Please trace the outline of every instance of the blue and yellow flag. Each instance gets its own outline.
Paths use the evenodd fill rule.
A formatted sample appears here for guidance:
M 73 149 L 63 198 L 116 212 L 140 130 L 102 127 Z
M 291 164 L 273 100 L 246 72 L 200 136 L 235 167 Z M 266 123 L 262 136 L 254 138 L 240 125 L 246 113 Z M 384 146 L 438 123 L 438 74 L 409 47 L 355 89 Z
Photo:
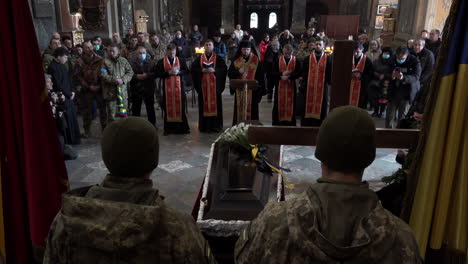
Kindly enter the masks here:
M 426 133 L 422 160 L 419 164 L 418 182 L 411 214 L 410 223 L 419 245 L 421 255 L 424 256 L 427 248 L 439 249 L 443 246 L 459 255 L 467 256 L 468 240 L 468 0 L 454 0 L 452 4 L 451 13 L 445 25 L 443 42 L 440 52 L 440 56 L 431 89 L 429 102 L 425 109 L 429 114 L 425 129 Z

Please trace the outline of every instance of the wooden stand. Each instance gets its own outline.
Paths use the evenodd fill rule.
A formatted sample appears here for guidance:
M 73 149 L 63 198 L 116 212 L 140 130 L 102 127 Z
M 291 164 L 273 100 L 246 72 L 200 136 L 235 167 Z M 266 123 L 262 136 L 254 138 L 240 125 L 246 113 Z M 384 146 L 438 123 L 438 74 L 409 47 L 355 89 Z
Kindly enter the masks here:
M 247 111 L 249 102 L 248 101 L 248 91 L 249 89 L 253 91 L 257 88 L 257 81 L 255 80 L 248 80 L 232 79 L 234 80 L 230 80 L 230 90 L 235 91 L 236 95 L 237 93 L 241 93 L 242 95 L 241 97 L 243 100 L 237 102 L 237 107 L 242 107 L 242 115 L 237 117 L 237 121 L 252 120 L 247 118 Z M 237 109 L 234 110 L 237 111 Z

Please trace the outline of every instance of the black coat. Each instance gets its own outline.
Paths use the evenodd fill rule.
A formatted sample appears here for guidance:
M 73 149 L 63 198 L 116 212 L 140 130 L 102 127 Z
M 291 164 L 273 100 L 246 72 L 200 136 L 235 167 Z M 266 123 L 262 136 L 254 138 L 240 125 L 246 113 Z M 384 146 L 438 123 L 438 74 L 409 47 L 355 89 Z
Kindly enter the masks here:
M 441 44 L 441 40 L 440 39 L 435 42 L 431 43 L 430 41 L 427 41 L 425 45 L 425 48 L 429 50 L 433 53 L 435 60 L 437 60 L 437 59 Z
M 426 101 L 428 93 L 429 93 L 430 85 L 434 71 L 434 67 L 435 61 L 433 53 L 427 49 L 423 49 L 417 56 L 420 60 L 422 71 L 420 79 L 420 89 L 416 95 L 413 102 L 411 107 L 408 112 L 409 117 L 413 116 L 414 112 L 423 113 L 424 111 Z
M 275 53 L 271 47 L 271 45 L 270 44 L 267 48 L 267 52 L 266 50 L 263 64 L 264 62 L 264 71 L 266 74 L 268 79 L 270 77 L 270 73 L 273 71 L 273 67 L 274 63 L 278 61 L 278 59 L 282 54 L 281 48 L 278 52 Z
M 403 73 L 403 80 L 392 80 L 391 85 L 390 83 L 389 98 L 390 100 L 403 99 L 412 101 L 415 97 L 420 88 L 420 84 L 419 80 L 421 75 L 421 65 L 418 59 L 410 53 L 404 63 L 400 64 L 396 63 L 396 55 L 392 60 L 393 70 L 397 68 Z
M 153 61 L 149 56 L 143 61 L 138 58 L 131 61 L 130 60 L 130 64 L 134 73 L 133 77 L 130 83 L 130 97 L 145 97 L 154 96 L 155 86 L 155 65 Z M 147 78 L 143 80 L 137 79 L 137 74 L 142 74 L 147 73 Z
M 420 53 L 416 55 L 419 60 L 421 64 L 421 75 L 419 80 L 421 85 L 421 87 L 430 84 L 434 70 L 435 62 L 435 58 L 433 53 L 429 50 L 425 48 L 420 52 Z
M 176 55 L 181 59 L 186 57 L 187 51 L 187 46 L 188 46 L 187 42 L 184 37 L 180 37 L 182 38 L 174 38 L 171 43 L 172 43 L 177 47 L 182 47 L 182 49 L 180 52 L 178 48 L 177 51 Z
M 204 104 L 204 100 L 201 83 L 202 79 L 202 68 L 200 64 L 201 56 L 197 56 L 197 57 L 191 65 L 191 72 L 194 88 L 198 92 L 199 120 L 199 130 L 202 132 L 220 132 L 223 128 L 223 117 L 222 98 L 222 94 L 225 88 L 225 85 L 227 73 L 227 67 L 223 58 L 217 55 L 216 61 L 215 74 L 216 78 L 217 110 L 217 117 L 204 117 L 203 114 Z
M 77 117 L 76 108 L 71 97 L 74 92 L 76 97 L 76 89 L 72 84 L 70 76 L 68 71 L 65 65 L 57 62 L 55 59 L 50 64 L 48 68 L 48 74 L 52 75 L 53 88 L 54 92 L 61 92 L 66 98 L 63 106 L 65 119 L 66 123 L 65 136 L 65 144 L 72 144 L 70 145 L 80 144 L 80 131 L 78 122 Z
M 369 91 L 369 86 L 370 82 L 373 78 L 374 74 L 372 61 L 366 56 L 366 59 L 363 71 L 361 74 L 361 88 L 359 102 L 359 107 L 362 108 L 366 108 L 369 97 L 370 93 L 372 98 L 372 93 L 373 92 Z M 359 60 L 355 60 L 355 65 L 359 64 Z

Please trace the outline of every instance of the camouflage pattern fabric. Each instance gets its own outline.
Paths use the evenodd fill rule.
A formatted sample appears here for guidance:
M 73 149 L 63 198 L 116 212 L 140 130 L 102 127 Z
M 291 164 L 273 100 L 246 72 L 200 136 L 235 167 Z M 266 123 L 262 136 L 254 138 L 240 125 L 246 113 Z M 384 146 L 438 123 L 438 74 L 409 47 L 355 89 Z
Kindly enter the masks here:
M 215 263 L 207 243 L 196 226 L 194 220 L 188 215 L 179 212 L 166 206 L 156 190 L 152 188 L 152 180 L 133 178 L 121 178 L 108 176 L 100 186 L 86 187 L 74 190 L 63 196 L 62 208 L 52 224 L 47 240 L 47 246 L 43 263 L 48 264 L 117 263 L 139 264 L 152 263 Z
M 408 225 L 382 207 L 375 193 L 369 189 L 366 183 L 360 185 L 340 183 L 327 180 L 319 179 L 318 183 L 310 186 L 305 192 L 290 200 L 278 203 L 269 203 L 256 219 L 242 233 L 236 245 L 235 258 L 237 263 L 375 263 L 389 264 L 398 263 L 422 263 L 414 237 Z
M 103 83 L 102 87 L 104 100 L 109 101 L 116 100 L 117 96 L 117 86 L 116 82 L 115 82 L 117 78 L 122 78 L 124 83 L 121 85 L 123 90 L 127 93 L 128 84 L 129 84 L 133 76 L 133 71 L 131 66 L 127 59 L 121 56 L 115 58 L 108 58 L 104 59 L 104 64 L 101 70 L 101 78 Z

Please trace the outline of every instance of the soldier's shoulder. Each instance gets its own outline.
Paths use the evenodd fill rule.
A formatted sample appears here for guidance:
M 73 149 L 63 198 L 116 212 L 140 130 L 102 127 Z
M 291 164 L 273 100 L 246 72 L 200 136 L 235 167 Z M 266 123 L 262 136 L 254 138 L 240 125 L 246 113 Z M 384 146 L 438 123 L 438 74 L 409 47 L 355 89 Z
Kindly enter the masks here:
M 393 247 L 395 252 L 399 252 L 403 264 L 404 263 L 422 263 L 419 252 L 419 248 L 416 241 L 414 234 L 410 226 L 405 222 L 403 220 L 384 209 L 385 213 L 384 217 L 388 217 L 393 224 L 392 225 L 393 230 L 395 237 L 395 241 Z
M 292 198 L 281 202 L 272 202 L 268 203 L 261 213 L 258 218 L 259 219 L 264 222 L 270 222 L 274 225 L 281 225 L 286 224 L 287 226 L 289 221 L 284 221 L 285 219 L 290 218 L 295 218 L 296 215 L 300 214 L 304 214 L 304 211 L 313 211 L 313 208 L 310 206 L 311 202 L 307 192 L 304 192 Z

